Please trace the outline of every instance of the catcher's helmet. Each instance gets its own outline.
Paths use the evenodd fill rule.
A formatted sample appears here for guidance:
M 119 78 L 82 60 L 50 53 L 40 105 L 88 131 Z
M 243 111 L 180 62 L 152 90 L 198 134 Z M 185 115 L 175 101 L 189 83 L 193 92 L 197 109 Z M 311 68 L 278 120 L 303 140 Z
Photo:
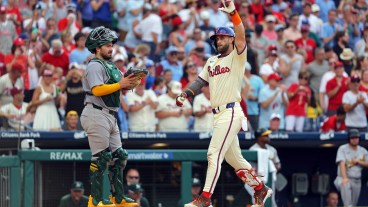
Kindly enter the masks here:
M 89 34 L 85 43 L 85 45 L 90 52 L 94 53 L 94 49 L 101 46 L 106 44 L 110 42 L 115 43 L 116 43 L 118 38 L 115 32 L 109 29 L 104 27 L 105 26 L 99 26 L 101 27 L 94 28 Z
M 226 36 L 235 37 L 235 33 L 234 33 L 233 29 L 232 29 L 228 27 L 219 27 L 215 29 L 215 33 L 210 37 L 211 40 L 215 40 L 216 36 Z

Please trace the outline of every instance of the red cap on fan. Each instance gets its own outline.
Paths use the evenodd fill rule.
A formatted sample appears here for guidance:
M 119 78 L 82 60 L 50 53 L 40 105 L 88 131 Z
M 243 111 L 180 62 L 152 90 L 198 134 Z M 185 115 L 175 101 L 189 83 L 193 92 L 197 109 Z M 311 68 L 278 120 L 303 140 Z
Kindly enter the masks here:
M 13 42 L 13 44 L 17 46 L 21 46 L 25 44 L 23 39 L 21 38 L 16 38 Z

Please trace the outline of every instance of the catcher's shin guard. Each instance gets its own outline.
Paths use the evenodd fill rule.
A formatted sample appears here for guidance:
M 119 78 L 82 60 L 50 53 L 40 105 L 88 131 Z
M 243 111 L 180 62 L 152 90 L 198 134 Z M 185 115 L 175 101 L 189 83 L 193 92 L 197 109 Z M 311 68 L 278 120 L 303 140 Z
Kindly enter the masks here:
M 96 160 L 91 161 L 89 173 L 90 174 L 91 190 L 91 194 L 92 200 L 91 204 L 94 206 L 114 206 L 111 202 L 107 200 L 103 200 L 103 191 L 102 193 L 103 185 L 103 174 L 107 167 L 107 163 L 111 161 L 112 159 L 112 155 L 109 149 L 106 149 L 92 156 L 95 160 L 97 158 L 97 160 Z
M 133 200 L 125 196 L 124 195 L 123 185 L 122 178 L 122 171 L 125 167 L 127 162 L 128 156 L 128 154 L 126 150 L 122 148 L 118 148 L 115 152 L 112 153 L 113 159 L 115 159 L 114 164 L 115 165 L 109 166 L 109 178 L 111 186 L 112 197 L 109 199 L 118 207 L 138 207 L 138 204 Z
M 253 168 L 249 169 L 240 169 L 236 171 L 236 175 L 245 183 L 249 185 L 250 187 L 255 188 L 260 187 L 258 186 L 263 185 L 262 181 L 257 177 L 256 173 L 255 173 Z

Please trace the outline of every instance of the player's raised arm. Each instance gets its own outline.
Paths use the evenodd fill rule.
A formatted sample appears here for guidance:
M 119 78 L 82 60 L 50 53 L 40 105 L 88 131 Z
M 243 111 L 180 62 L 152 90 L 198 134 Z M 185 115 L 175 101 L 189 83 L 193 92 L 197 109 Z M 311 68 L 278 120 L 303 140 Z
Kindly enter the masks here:
M 246 47 L 245 30 L 240 17 L 238 13 L 232 0 L 222 0 L 223 7 L 221 8 L 219 8 L 219 10 L 229 14 L 233 23 L 234 27 L 235 37 L 235 45 L 238 53 L 240 53 L 245 50 L 243 49 Z

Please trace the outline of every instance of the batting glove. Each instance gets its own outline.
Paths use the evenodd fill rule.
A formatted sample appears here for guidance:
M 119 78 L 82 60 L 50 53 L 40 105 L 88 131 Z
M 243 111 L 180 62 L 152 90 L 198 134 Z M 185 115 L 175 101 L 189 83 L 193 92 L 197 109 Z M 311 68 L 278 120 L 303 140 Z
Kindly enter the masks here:
M 223 7 L 218 9 L 219 10 L 229 14 L 235 11 L 235 9 L 236 9 L 234 4 L 232 0 L 222 0 Z
M 182 93 L 178 96 L 176 98 L 176 105 L 180 107 L 182 107 L 186 98 L 187 97 L 185 93 L 184 92 Z

